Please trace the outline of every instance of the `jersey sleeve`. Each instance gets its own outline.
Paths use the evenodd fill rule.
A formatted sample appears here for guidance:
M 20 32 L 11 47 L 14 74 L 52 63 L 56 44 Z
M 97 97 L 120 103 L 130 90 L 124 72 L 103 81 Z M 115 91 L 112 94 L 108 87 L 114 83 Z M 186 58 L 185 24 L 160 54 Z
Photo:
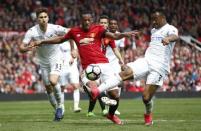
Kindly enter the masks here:
M 71 28 L 65 35 L 64 37 L 66 40 L 73 39 L 73 33 L 71 32 L 73 32 Z
M 178 36 L 178 32 L 177 28 L 176 28 L 173 26 L 172 25 L 170 29 L 169 27 L 168 36 L 170 35 L 174 35 L 173 34 L 177 36 Z
M 63 27 L 59 25 L 55 25 L 56 33 L 58 35 L 65 35 L 70 29 Z
M 33 30 L 31 29 L 29 29 L 25 34 L 24 38 L 22 42 L 25 44 L 28 44 L 32 39 Z
M 110 40 L 109 45 L 111 48 L 116 48 L 116 45 L 114 40 Z
M 116 45 L 119 47 L 124 48 L 125 46 L 125 38 L 123 38 L 119 40 L 118 39 Z
M 98 37 L 102 37 L 100 38 L 105 37 L 105 32 L 107 32 L 107 31 L 103 26 L 99 25 L 99 30 L 100 36 Z

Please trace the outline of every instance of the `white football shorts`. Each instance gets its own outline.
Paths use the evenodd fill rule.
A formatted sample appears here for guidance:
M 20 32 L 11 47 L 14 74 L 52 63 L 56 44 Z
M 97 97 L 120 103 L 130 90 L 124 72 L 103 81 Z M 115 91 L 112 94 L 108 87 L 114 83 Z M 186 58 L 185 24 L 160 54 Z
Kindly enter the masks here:
M 164 72 L 159 72 L 152 69 L 150 69 L 150 67 L 146 59 L 144 58 L 140 58 L 136 60 L 136 61 L 128 63 L 127 65 L 133 70 L 134 80 L 137 80 L 142 79 L 146 80 L 146 84 L 156 85 L 161 86 L 163 85 L 163 82 L 166 76 L 166 73 Z

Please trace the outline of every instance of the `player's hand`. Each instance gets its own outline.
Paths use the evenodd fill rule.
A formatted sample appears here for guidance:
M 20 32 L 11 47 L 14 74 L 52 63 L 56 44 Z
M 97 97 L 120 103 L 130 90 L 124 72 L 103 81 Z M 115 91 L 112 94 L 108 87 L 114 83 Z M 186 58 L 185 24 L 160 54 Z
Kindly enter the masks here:
M 120 66 L 123 66 L 124 65 L 124 61 L 119 61 Z
M 41 45 L 41 41 L 31 41 L 29 45 L 29 48 L 32 48 L 37 47 Z
M 140 32 L 137 30 L 133 30 L 135 31 L 124 32 L 125 37 L 128 37 L 135 36 L 139 35 Z
M 71 52 L 72 59 L 73 57 L 74 59 L 77 58 L 77 54 L 78 56 L 77 51 L 78 50 L 73 49 Z
M 163 38 L 162 41 L 162 42 L 164 46 L 169 44 L 170 42 L 170 40 L 166 37 L 167 38 Z
M 69 62 L 69 63 L 71 66 L 74 62 L 74 58 L 71 58 Z

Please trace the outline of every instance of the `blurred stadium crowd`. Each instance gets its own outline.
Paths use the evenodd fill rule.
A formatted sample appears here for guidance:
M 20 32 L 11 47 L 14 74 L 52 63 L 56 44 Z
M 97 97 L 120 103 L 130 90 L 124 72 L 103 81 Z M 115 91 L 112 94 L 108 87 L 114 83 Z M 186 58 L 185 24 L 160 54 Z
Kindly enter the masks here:
M 25 31 L 29 28 L 34 25 L 35 16 L 34 9 L 43 6 L 48 7 L 50 14 L 50 22 L 53 23 L 68 27 L 79 24 L 79 15 L 82 10 L 88 9 L 92 11 L 95 18 L 94 21 L 98 20 L 100 15 L 105 14 L 117 18 L 119 24 L 119 28 L 122 32 L 134 29 L 140 29 L 143 33 L 139 38 L 127 39 L 125 42 L 125 56 L 124 58 L 126 63 L 134 60 L 143 55 L 150 39 L 150 19 L 149 15 L 151 10 L 158 8 L 163 8 L 167 16 L 168 22 L 172 24 L 178 28 L 180 35 L 190 35 L 201 41 L 201 1 L 193 0 L 0 0 L 0 69 L 0 93 L 37 93 L 44 92 L 44 90 L 40 75 L 40 69 L 36 64 L 34 54 L 35 53 L 31 52 L 25 54 L 21 54 L 18 49 L 19 44 L 21 44 L 21 40 Z M 201 91 L 201 52 L 192 47 L 180 40 L 177 43 L 172 58 L 171 69 L 171 73 L 168 77 L 163 86 L 159 91 Z M 137 92 L 143 90 L 143 81 L 126 81 L 124 84 L 124 91 L 130 91 Z

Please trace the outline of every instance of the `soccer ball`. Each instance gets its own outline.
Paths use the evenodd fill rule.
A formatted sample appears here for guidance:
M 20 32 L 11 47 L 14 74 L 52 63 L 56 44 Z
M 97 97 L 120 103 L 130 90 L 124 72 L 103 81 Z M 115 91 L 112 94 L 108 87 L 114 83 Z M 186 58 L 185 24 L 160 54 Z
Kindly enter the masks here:
M 100 67 L 97 65 L 90 64 L 90 66 L 89 64 L 85 70 L 86 77 L 90 80 L 94 81 L 95 80 L 96 80 L 100 77 L 101 71 Z

